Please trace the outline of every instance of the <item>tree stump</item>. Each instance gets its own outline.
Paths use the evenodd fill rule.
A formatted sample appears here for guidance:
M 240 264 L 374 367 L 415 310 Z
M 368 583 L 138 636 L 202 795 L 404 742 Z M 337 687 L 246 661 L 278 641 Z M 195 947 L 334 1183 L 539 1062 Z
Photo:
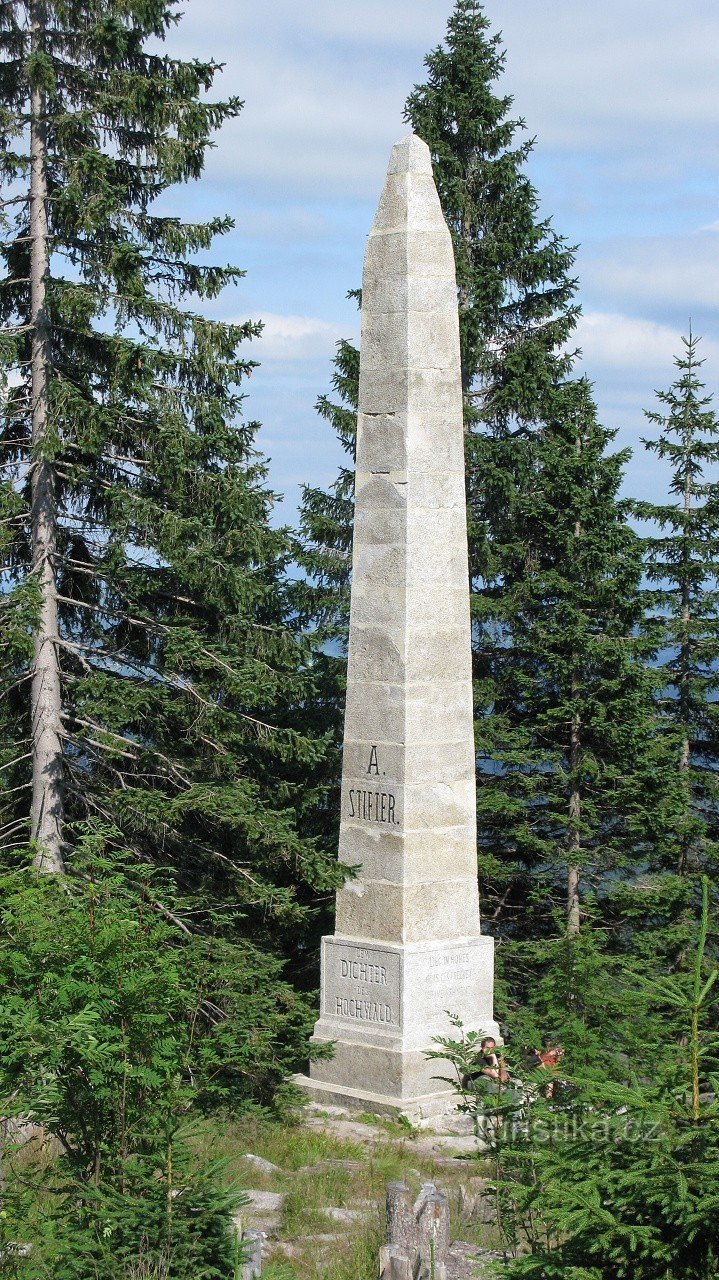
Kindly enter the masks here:
M 415 1280 L 412 1265 L 408 1256 L 395 1245 L 384 1245 L 380 1251 L 380 1280 Z
M 241 1280 L 256 1280 L 261 1277 L 262 1267 L 262 1245 L 263 1233 L 249 1230 L 242 1233 L 241 1241 L 245 1258 L 241 1270 Z
M 446 1280 L 450 1238 L 450 1223 L 449 1204 L 447 1196 L 438 1191 L 434 1183 L 424 1183 L 416 1202 L 412 1203 L 410 1190 L 404 1183 L 396 1182 L 387 1185 L 387 1216 L 388 1244 L 380 1251 L 380 1275 L 383 1280 Z
M 386 1198 L 387 1230 L 387 1241 L 390 1246 L 395 1246 L 411 1258 L 413 1250 L 416 1246 L 416 1221 L 410 1188 L 401 1182 L 392 1182 L 387 1185 Z

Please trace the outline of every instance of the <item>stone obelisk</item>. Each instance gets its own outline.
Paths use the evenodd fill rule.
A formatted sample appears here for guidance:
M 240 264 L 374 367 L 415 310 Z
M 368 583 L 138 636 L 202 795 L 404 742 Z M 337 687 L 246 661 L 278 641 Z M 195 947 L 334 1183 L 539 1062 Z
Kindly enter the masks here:
M 311 1093 L 326 1100 L 394 1109 L 419 1117 L 447 1107 L 452 1092 L 435 1076 L 448 1073 L 442 1064 L 425 1058 L 435 1036 L 450 1032 L 447 1011 L 460 1016 L 467 1028 L 498 1034 L 493 1018 L 493 940 L 480 932 L 476 848 L 475 770 L 462 406 L 457 296 L 452 244 L 433 179 L 429 148 L 413 134 L 396 143 L 364 258 L 352 586 L 339 857 L 356 871 L 337 895 L 336 935 L 323 939 L 320 1016 L 313 1040 L 334 1043 L 334 1056 L 311 1066 Z

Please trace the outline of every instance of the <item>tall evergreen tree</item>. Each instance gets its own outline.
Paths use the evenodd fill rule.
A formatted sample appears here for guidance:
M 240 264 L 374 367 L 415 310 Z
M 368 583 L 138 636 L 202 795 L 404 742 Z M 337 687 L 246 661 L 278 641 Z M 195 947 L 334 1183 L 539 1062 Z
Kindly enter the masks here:
M 490 24 L 478 0 L 457 0 L 448 24 L 446 41 L 425 58 L 429 77 L 408 96 L 404 118 L 431 148 L 436 185 L 453 240 L 457 274 L 465 416 L 469 434 L 466 442 L 469 495 L 475 492 L 474 473 L 481 470 L 483 494 L 495 483 L 486 504 L 496 522 L 506 503 L 507 469 L 511 474 L 523 455 L 513 432 L 507 448 L 506 435 L 512 426 L 534 422 L 542 400 L 568 363 L 561 349 L 571 332 L 578 311 L 573 301 L 572 251 L 538 212 L 539 198 L 524 169 L 534 143 L 522 137 L 525 122 L 511 118 L 512 99 L 494 90 L 506 60 L 499 34 L 489 35 Z M 346 628 L 350 574 L 335 569 L 351 547 L 351 503 L 350 480 L 345 470 L 330 494 L 308 486 L 300 515 L 306 550 L 302 560 L 319 590 L 309 597 L 315 620 L 323 626 L 331 615 L 338 637 Z M 353 457 L 358 393 L 359 354 L 345 341 L 338 348 L 332 385 L 339 399 L 319 398 L 318 411 L 332 424 L 345 450 Z M 485 523 L 478 512 L 470 541 L 484 540 Z M 485 436 L 492 440 L 492 457 L 486 457 Z
M 292 544 L 286 532 L 271 527 L 265 464 L 253 445 L 257 424 L 242 420 L 242 384 L 252 365 L 238 349 L 257 326 L 218 323 L 197 311 L 243 273 L 210 263 L 206 253 L 231 220 L 188 223 L 154 207 L 171 185 L 200 177 L 213 130 L 240 110 L 240 101 L 214 102 L 207 98 L 219 64 L 171 57 L 159 44 L 178 17 L 176 0 L 5 0 L 0 9 L 3 258 L 7 269 L 0 307 L 8 385 L 0 425 L 3 468 L 2 723 L 0 794 L 5 854 L 25 863 L 29 843 L 41 871 L 72 866 L 73 832 L 90 818 L 99 819 L 138 863 L 154 863 L 173 872 L 175 895 L 155 905 L 184 930 L 203 930 L 294 949 L 311 894 L 333 883 L 334 868 L 298 828 L 316 798 L 303 776 L 325 749 L 290 726 L 292 709 L 313 695 L 307 655 L 290 628 L 282 577 Z
M 492 1171 L 488 1194 L 505 1257 L 501 1275 L 528 1280 L 669 1280 L 709 1280 L 717 1274 L 719 1231 L 714 1209 L 719 1162 L 719 1131 L 715 1082 L 719 1058 L 715 959 L 711 955 L 713 907 L 707 879 L 703 877 L 690 912 L 686 949 L 668 973 L 662 959 L 650 954 L 640 971 L 620 957 L 606 955 L 600 931 L 588 926 L 578 939 L 556 939 L 546 945 L 546 967 L 527 1004 L 510 1020 L 509 1063 L 527 1083 L 521 1097 L 511 1086 L 501 1095 L 488 1093 L 475 1073 L 479 1035 L 469 1032 L 441 1042 L 461 1084 L 462 1107 L 472 1115 L 493 1117 L 485 1129 L 489 1149 L 480 1154 Z M 534 1067 L 526 1051 L 548 1031 L 564 1051 L 560 1064 Z
M 568 363 L 561 347 L 571 333 L 578 310 L 574 302 L 573 251 L 540 214 L 538 194 L 524 170 L 535 143 L 526 136 L 526 123 L 511 116 L 512 98 L 496 92 L 506 59 L 500 34 L 494 32 L 479 0 L 455 0 L 444 41 L 426 57 L 427 79 L 408 96 L 404 117 L 431 149 L 435 179 L 445 217 L 452 233 L 457 273 L 463 384 L 468 422 L 477 421 L 493 429 L 536 419 L 538 407 Z
M 533 419 L 537 404 L 530 407 L 531 391 L 565 365 L 555 349 L 567 336 L 573 323 L 571 252 L 546 221 L 537 221 L 538 198 L 523 169 L 533 143 L 514 139 L 525 126 L 509 117 L 511 98 L 497 95 L 493 86 L 504 65 L 499 36 L 488 36 L 489 24 L 481 5 L 458 0 L 448 26 L 447 44 L 427 56 L 428 80 L 408 97 L 405 118 L 432 149 L 435 178 L 453 239 L 458 276 L 465 413 L 469 433 L 466 440 L 469 497 L 477 490 L 475 471 L 481 465 L 485 488 L 491 464 L 498 501 L 493 504 L 496 516 L 504 507 L 505 467 L 515 465 L 521 451 L 512 449 L 490 462 L 479 454 L 483 444 L 475 433 L 483 425 L 495 437 L 496 414 L 507 424 L 521 399 L 525 420 Z M 308 486 L 303 493 L 299 558 L 307 576 L 296 588 L 297 608 L 323 654 L 327 678 L 325 710 L 332 715 L 337 746 L 341 737 L 352 542 L 352 481 L 358 395 L 359 353 L 349 342 L 339 343 L 331 382 L 336 397 L 321 396 L 316 408 L 334 429 L 351 462 L 328 492 Z M 486 542 L 486 524 L 478 513 L 470 525 L 470 556 L 476 561 L 476 541 Z M 338 786 L 338 753 L 334 755 L 328 775 L 329 786 Z M 504 439 L 494 441 L 495 452 L 504 448 Z M 544 360 L 548 369 L 537 373 Z
M 526 898 L 545 905 L 532 921 L 549 926 L 552 910 L 564 898 L 569 932 L 579 929 L 582 868 L 594 877 L 619 856 L 634 815 L 642 812 L 641 791 L 626 763 L 636 756 L 649 692 L 632 636 L 640 616 L 638 548 L 617 498 L 625 455 L 608 453 L 613 435 L 599 425 L 587 382 L 573 380 L 567 345 L 577 318 L 572 251 L 539 212 L 539 198 L 524 169 L 534 143 L 522 137 L 525 122 L 511 118 L 512 99 L 492 92 L 506 57 L 478 0 L 456 0 L 445 43 L 427 57 L 428 78 L 408 99 L 407 117 L 432 149 L 436 182 L 455 246 L 467 426 L 466 455 L 478 705 L 480 865 L 484 900 L 501 925 L 524 932 Z
M 597 899 L 612 872 L 629 866 L 650 835 L 651 787 L 647 791 L 649 763 L 654 758 L 651 734 L 651 680 L 642 660 L 644 647 L 638 634 L 641 621 L 641 544 L 626 520 L 627 503 L 617 499 L 627 452 L 610 453 L 613 434 L 598 424 L 588 383 L 569 380 L 555 387 L 556 413 L 540 425 L 532 441 L 532 480 L 514 493 L 510 535 L 492 546 L 493 564 L 475 590 L 479 773 L 478 802 L 480 877 L 487 898 L 499 894 L 508 936 L 553 932 L 555 912 L 564 906 L 568 933 L 578 933 L 583 895 Z
M 313 778 L 322 797 L 314 811 L 314 828 L 307 828 L 329 852 L 336 852 L 339 830 L 341 755 L 349 614 L 354 490 L 354 456 L 358 402 L 359 351 L 345 339 L 338 343 L 331 385 L 338 399 L 323 394 L 317 401 L 317 411 L 333 428 L 348 457 L 348 465 L 343 465 L 329 492 L 307 485 L 303 493 L 300 536 L 297 542 L 296 559 L 305 572 L 293 587 L 293 600 L 299 623 L 311 636 L 314 658 L 315 695 L 303 710 L 303 727 L 312 734 L 328 733 L 331 744 Z M 322 932 L 332 931 L 330 897 L 323 902 Z
M 348 340 L 342 340 L 337 344 L 331 388 L 337 395 L 337 401 L 324 394 L 317 401 L 316 410 L 332 427 L 350 462 L 341 467 L 337 478 L 328 492 L 305 485 L 301 510 L 301 539 L 298 554 L 309 577 L 299 586 L 298 601 L 306 623 L 312 626 L 316 643 L 340 654 L 346 653 L 349 613 L 354 487 L 354 462 L 359 382 L 359 352 Z
M 719 759 L 719 505 L 719 423 L 699 374 L 704 361 L 698 357 L 698 341 L 690 329 L 682 355 L 676 358 L 677 377 L 669 390 L 656 392 L 662 408 L 645 414 L 659 432 L 658 438 L 645 441 L 646 447 L 671 467 L 670 502 L 637 502 L 636 513 L 655 527 L 645 541 L 651 635 L 657 650 L 661 683 L 658 707 L 672 762 L 671 773 L 666 774 L 668 846 L 664 863 L 681 875 L 714 868 L 719 850 L 719 785 L 716 778 Z

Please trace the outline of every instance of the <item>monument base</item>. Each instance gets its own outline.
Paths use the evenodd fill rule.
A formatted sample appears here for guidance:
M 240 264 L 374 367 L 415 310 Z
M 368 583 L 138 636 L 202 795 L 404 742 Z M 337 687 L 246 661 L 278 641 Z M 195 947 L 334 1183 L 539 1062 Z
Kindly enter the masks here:
M 411 1119 L 426 1119 L 455 1109 L 457 1096 L 450 1083 L 456 1075 L 450 1061 L 428 1057 L 428 1052 L 437 1050 L 437 1037 L 457 1038 L 462 1034 L 451 1018 L 459 1018 L 463 1030 L 500 1037 L 492 1010 L 494 941 L 485 935 L 408 943 L 383 943 L 335 935 L 322 939 L 322 1005 L 311 1042 L 333 1048 L 332 1056 L 311 1062 L 309 1076 L 297 1080 L 313 1097 L 354 1110 L 377 1110 L 390 1114 L 405 1114 Z
M 458 1096 L 453 1090 L 403 1099 L 324 1082 L 303 1074 L 296 1074 L 292 1081 L 307 1094 L 311 1100 L 319 1105 L 338 1106 L 355 1113 L 364 1112 L 395 1117 L 403 1114 L 413 1124 L 426 1120 L 434 1120 L 450 1114 L 457 1108 Z

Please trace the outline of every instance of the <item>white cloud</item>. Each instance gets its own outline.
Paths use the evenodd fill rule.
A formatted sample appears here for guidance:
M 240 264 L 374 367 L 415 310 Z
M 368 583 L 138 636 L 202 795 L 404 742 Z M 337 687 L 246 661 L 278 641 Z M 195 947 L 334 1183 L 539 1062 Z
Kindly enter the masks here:
M 719 296 L 719 258 L 717 254 L 716 231 L 703 230 L 694 232 L 688 230 L 682 235 L 624 237 L 605 242 L 586 255 L 582 255 L 581 268 L 582 285 L 590 290 L 597 301 L 630 301 L 632 308 L 646 312 L 658 308 L 682 314 L 681 323 L 686 325 L 690 315 L 696 316 L 703 309 L 710 313 L 715 310 Z
M 492 29 L 502 29 L 507 53 L 504 89 L 515 95 L 515 110 L 538 140 L 531 168 L 544 213 L 555 216 L 557 229 L 583 245 L 578 258 L 579 296 L 585 307 L 576 342 L 584 348 L 583 366 L 593 381 L 603 420 L 619 428 L 619 444 L 646 433 L 642 410 L 674 377 L 673 361 L 691 316 L 704 341 L 707 383 L 719 381 L 719 203 L 715 178 L 719 164 L 719 96 L 715 90 L 719 48 L 719 6 L 715 0 L 630 0 L 550 0 L 485 0 Z M 404 130 L 401 108 L 414 82 L 424 80 L 423 55 L 443 38 L 453 0 L 280 0 L 252 7 L 237 0 L 184 0 L 186 15 L 169 44 L 184 56 L 218 56 L 227 63 L 215 92 L 239 94 L 247 103 L 239 118 L 223 127 L 196 200 L 237 213 L 237 235 L 251 250 L 245 309 L 262 311 L 267 330 L 247 350 L 266 366 L 252 381 L 249 409 L 258 412 L 281 487 L 325 475 L 328 465 L 327 425 L 314 423 L 312 404 L 329 377 L 335 341 L 356 335 L 357 315 L 333 322 L 346 289 L 358 282 L 362 250 L 392 143 Z M 635 457 L 633 487 L 654 485 L 652 461 L 640 449 Z
M 401 117 L 405 96 L 421 73 L 423 52 L 443 36 L 446 14 L 445 0 L 395 0 L 389 5 L 379 0 L 364 0 L 352 6 L 335 6 L 327 0 L 307 0 L 299 7 L 294 0 L 275 0 L 258 8 L 236 3 L 228 23 L 229 0 L 186 0 L 185 17 L 167 43 L 182 56 L 212 56 L 222 58 L 226 66 L 214 89 L 220 95 L 238 94 L 246 103 L 239 120 L 225 124 L 215 150 L 208 156 L 207 173 L 211 180 L 239 184 L 257 194 L 321 199 L 373 197 L 390 146 L 403 129 Z
M 576 332 L 577 342 L 583 349 L 582 367 L 593 382 L 601 423 L 617 430 L 617 447 L 630 446 L 631 450 L 623 486 L 624 494 L 653 500 L 666 492 L 670 474 L 669 467 L 644 448 L 641 440 L 657 436 L 657 427 L 647 420 L 645 410 L 662 409 L 656 397 L 656 390 L 667 390 L 679 375 L 673 359 L 682 353 L 681 331 L 643 317 L 613 312 L 590 311 L 581 316 Z M 700 375 L 710 393 L 719 379 L 719 342 L 703 338 L 698 347 L 698 357 L 707 361 Z
M 715 92 L 719 15 L 714 0 L 694 0 L 690 6 L 677 5 L 673 0 L 606 0 L 600 5 L 581 4 L 573 0 L 553 0 L 551 11 L 531 0 L 507 0 L 503 7 L 489 3 L 489 14 L 502 25 L 508 48 L 508 79 L 516 91 L 520 107 L 531 114 L 531 128 L 538 130 L 543 146 L 573 147 L 590 146 L 619 154 L 635 146 L 641 136 L 655 158 L 679 136 L 687 150 L 710 145 L 717 154 L 716 132 L 719 125 L 719 100 Z
M 301 361 L 333 356 L 337 341 L 343 337 L 357 342 L 357 332 L 350 326 L 344 326 L 338 322 L 329 322 L 310 316 L 287 315 L 261 313 L 251 318 L 261 321 L 264 327 L 260 337 L 252 340 L 247 353 L 261 361 Z
M 639 317 L 632 317 L 619 313 L 589 311 L 581 316 L 575 334 L 577 343 L 583 350 L 583 363 L 590 377 L 594 370 L 600 370 L 604 376 L 608 371 L 624 378 L 629 374 L 640 378 L 649 373 L 658 373 L 664 376 L 664 380 L 671 380 L 674 357 L 682 352 L 681 334 L 669 326 Z M 699 354 L 719 368 L 719 343 L 703 339 L 700 345 Z
M 208 167 L 211 175 L 355 199 L 367 192 L 401 126 L 402 106 L 414 82 L 423 78 L 423 55 L 443 38 L 452 0 L 356 0 L 351 6 L 328 0 L 276 0 L 255 8 L 229 0 L 186 0 L 184 20 L 170 38 L 170 46 L 184 53 L 223 57 L 227 67 L 219 83 L 221 93 L 237 92 L 247 103 L 239 124 L 228 124 Z M 627 157 L 680 171 L 682 163 L 719 155 L 719 96 L 715 91 L 719 14 L 715 0 L 695 0 L 687 7 L 670 0 L 605 0 L 602 5 L 553 0 L 549 7 L 530 0 L 490 0 L 485 8 L 493 29 L 502 28 L 508 50 L 506 84 L 544 151 L 594 151 L 626 165 Z
M 583 366 L 591 378 L 598 370 L 604 377 L 609 373 L 622 380 L 663 372 L 671 376 L 674 357 L 682 351 L 682 331 L 649 319 L 620 313 L 589 310 L 581 315 L 570 345 L 581 348 Z M 336 321 L 327 321 L 311 316 L 260 313 L 251 317 L 264 325 L 261 336 L 253 340 L 247 351 L 260 361 L 305 361 L 332 357 L 338 340 L 343 337 L 358 343 L 356 327 Z M 702 338 L 698 354 L 719 371 L 719 342 Z
M 299 207 L 281 207 L 267 205 L 260 207 L 243 208 L 234 213 L 237 231 L 243 238 L 254 239 L 288 245 L 327 240 L 332 233 L 333 229 L 325 216 L 316 210 Z

